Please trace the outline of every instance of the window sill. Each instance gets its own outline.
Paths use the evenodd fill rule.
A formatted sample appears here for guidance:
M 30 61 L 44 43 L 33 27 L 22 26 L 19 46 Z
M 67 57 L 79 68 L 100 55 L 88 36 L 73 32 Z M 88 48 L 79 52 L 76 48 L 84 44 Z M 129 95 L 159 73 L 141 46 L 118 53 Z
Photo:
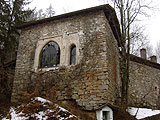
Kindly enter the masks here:
M 55 66 L 57 67 L 50 67 L 46 68 L 48 67 L 44 68 L 36 68 L 31 71 L 37 72 L 41 72 L 42 70 L 42 72 L 54 70 L 58 70 L 60 66 Z
M 44 68 L 38 68 L 38 71 L 47 71 L 56 70 L 60 67 L 58 66 L 54 67 Z
M 44 72 L 56 70 L 65 68 L 68 69 L 75 67 L 75 65 L 78 65 L 76 64 L 72 65 L 67 65 L 63 66 L 65 65 L 59 66 L 61 65 L 57 66 L 51 67 L 46 68 L 48 67 L 44 68 L 38 68 L 32 69 L 32 72 Z

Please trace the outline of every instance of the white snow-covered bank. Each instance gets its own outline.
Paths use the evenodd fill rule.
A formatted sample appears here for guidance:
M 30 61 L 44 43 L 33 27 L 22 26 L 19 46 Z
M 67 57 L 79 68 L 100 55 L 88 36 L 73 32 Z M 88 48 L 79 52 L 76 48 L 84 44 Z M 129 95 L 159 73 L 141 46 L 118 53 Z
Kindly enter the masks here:
M 129 113 L 134 116 L 136 115 L 136 118 L 139 119 L 145 118 L 150 116 L 154 116 L 155 115 L 160 114 L 160 110 L 154 110 L 145 108 L 141 108 L 129 107 L 128 110 Z

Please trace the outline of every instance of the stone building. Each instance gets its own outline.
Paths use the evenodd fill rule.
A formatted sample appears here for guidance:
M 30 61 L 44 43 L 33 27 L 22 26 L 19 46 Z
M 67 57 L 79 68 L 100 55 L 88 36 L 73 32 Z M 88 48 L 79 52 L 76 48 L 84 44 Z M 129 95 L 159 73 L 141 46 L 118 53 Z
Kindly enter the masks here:
M 15 78 L 14 80 L 12 96 L 12 101 L 15 102 L 22 99 L 21 92 L 26 91 L 32 93 L 37 83 L 41 83 L 40 89 L 42 95 L 47 94 L 54 96 L 55 100 L 60 101 L 73 100 L 84 110 L 98 111 L 98 116 L 102 116 L 101 110 L 98 109 L 105 104 L 114 105 L 116 100 L 120 97 L 120 90 L 121 86 L 119 62 L 119 44 L 121 41 L 119 40 L 120 32 L 119 24 L 114 10 L 109 4 L 96 7 L 90 8 L 53 17 L 23 24 L 17 27 L 21 33 L 19 40 L 19 45 L 16 64 Z M 160 80 L 160 65 L 156 63 L 131 55 L 129 98 L 130 105 L 136 105 L 150 107 L 158 107 Z M 48 93 L 50 89 L 54 89 L 54 94 Z M 103 109 L 111 110 L 107 105 Z

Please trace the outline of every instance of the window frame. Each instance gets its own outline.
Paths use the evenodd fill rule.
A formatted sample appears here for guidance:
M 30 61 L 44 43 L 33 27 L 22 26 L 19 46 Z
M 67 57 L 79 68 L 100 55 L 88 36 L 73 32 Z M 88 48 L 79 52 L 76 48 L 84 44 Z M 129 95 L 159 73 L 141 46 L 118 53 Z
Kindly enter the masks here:
M 79 35 L 76 33 L 71 33 L 68 35 L 64 35 L 66 34 L 56 36 L 52 36 L 42 37 L 34 44 L 36 44 L 35 48 L 35 52 L 33 53 L 35 53 L 33 65 L 32 70 L 34 72 L 44 71 L 48 71 L 52 70 L 59 69 L 60 66 L 66 66 L 70 67 L 70 48 L 72 44 L 76 45 L 76 64 L 78 64 L 81 58 L 80 55 L 80 50 L 79 52 L 80 47 L 79 42 Z M 47 68 L 39 68 L 40 60 L 39 62 L 40 53 L 44 46 L 49 42 L 51 41 L 52 41 L 56 42 L 59 46 L 60 50 L 60 62 L 59 66 Z
M 69 53 L 70 51 L 69 58 L 69 65 L 75 65 L 77 60 L 77 48 L 75 44 L 73 44 L 70 46 L 70 50 Z M 72 56 L 72 51 L 75 47 L 75 56 Z M 75 63 L 71 63 L 72 57 L 75 57 Z
M 61 51 L 60 48 L 57 42 L 54 41 L 50 41 L 44 45 L 40 52 L 40 55 L 39 55 L 39 65 L 38 68 L 42 69 L 42 68 L 51 68 L 51 67 L 56 67 L 60 65 L 60 52 Z M 59 61 L 58 61 L 58 64 L 56 64 L 55 66 L 53 65 L 53 66 L 46 66 L 46 67 L 45 66 L 42 66 L 42 60 L 43 60 L 43 52 L 45 51 L 43 49 L 48 46 L 47 45 L 49 45 L 51 43 L 55 44 L 58 47 L 58 57 L 59 57 Z M 46 50 L 48 50 L 46 49 Z M 57 52 L 57 50 L 56 51 Z M 46 51 L 47 52 L 47 51 Z M 57 61 L 56 62 L 57 62 Z

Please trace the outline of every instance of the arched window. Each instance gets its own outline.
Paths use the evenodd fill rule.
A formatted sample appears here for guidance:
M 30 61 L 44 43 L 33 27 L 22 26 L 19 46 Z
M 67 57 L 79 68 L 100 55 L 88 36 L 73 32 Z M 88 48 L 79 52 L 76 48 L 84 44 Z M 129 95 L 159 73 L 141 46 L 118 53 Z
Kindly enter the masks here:
M 70 65 L 75 64 L 76 64 L 76 47 L 77 46 L 73 45 L 70 50 Z
M 59 65 L 60 61 L 60 49 L 57 43 L 56 43 L 52 41 L 48 43 L 43 47 L 43 48 L 40 54 L 40 68 L 49 67 L 53 67 Z

